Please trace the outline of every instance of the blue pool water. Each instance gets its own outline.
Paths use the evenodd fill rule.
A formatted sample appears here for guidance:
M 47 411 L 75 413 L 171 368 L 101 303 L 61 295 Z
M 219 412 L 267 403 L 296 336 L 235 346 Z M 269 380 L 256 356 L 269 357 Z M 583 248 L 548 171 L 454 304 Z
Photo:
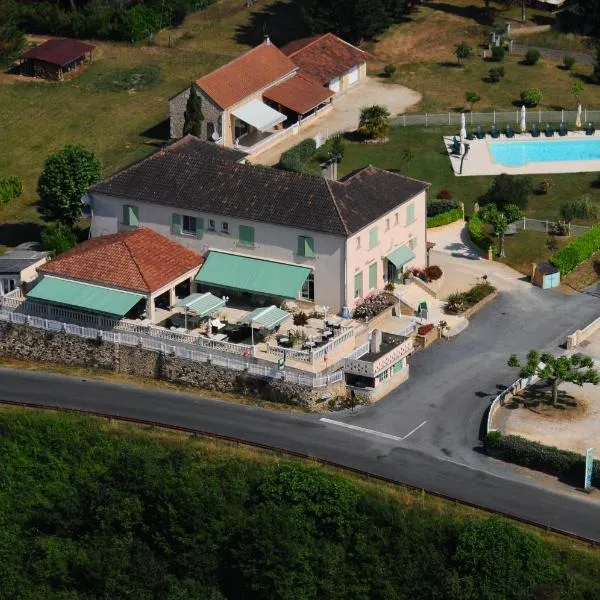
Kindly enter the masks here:
M 590 138 L 586 139 L 546 140 L 541 139 L 529 141 L 497 142 L 489 142 L 490 151 L 492 155 L 493 161 L 507 166 L 516 167 L 532 162 L 588 160 L 600 159 L 600 138 Z

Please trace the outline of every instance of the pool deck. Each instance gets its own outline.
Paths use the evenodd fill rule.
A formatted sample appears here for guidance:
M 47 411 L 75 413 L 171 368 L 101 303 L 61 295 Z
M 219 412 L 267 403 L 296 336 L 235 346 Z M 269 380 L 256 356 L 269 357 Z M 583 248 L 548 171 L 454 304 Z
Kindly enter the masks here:
M 557 133 L 552 138 L 545 137 L 542 131 L 540 138 L 534 138 L 528 133 L 515 133 L 514 138 L 506 138 L 505 134 L 494 140 L 489 134 L 483 139 L 465 140 L 465 144 L 469 146 L 469 150 L 464 158 L 451 154 L 453 136 L 444 136 L 443 138 L 455 176 L 468 176 L 497 175 L 503 173 L 516 175 L 527 174 L 571 173 L 600 171 L 600 160 L 580 160 L 533 162 L 518 166 L 508 166 L 493 161 L 488 142 L 516 142 L 542 140 L 559 142 L 571 139 L 600 139 L 600 132 L 590 136 L 586 136 L 584 130 L 576 132 L 569 132 L 567 136 L 559 137 Z

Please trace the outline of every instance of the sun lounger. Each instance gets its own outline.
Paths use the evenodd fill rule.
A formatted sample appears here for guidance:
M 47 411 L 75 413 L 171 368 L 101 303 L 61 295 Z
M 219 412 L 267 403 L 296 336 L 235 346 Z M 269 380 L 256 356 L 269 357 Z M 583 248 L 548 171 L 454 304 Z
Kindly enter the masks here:
M 563 122 L 562 121 L 559 125 L 558 130 L 559 136 L 565 136 L 568 134 L 568 130 L 567 125 Z
M 554 133 L 554 131 L 551 125 L 550 124 L 546 124 L 544 132 L 546 137 L 553 137 Z
M 594 135 L 595 131 L 595 127 L 593 123 L 591 122 L 589 122 L 586 127 L 585 131 L 586 135 Z
M 507 138 L 513 138 L 514 136 L 514 131 L 511 125 L 507 125 L 505 129 L 505 134 Z
M 541 132 L 540 131 L 539 125 L 536 123 L 534 123 L 531 128 L 531 133 L 532 137 L 540 137 Z
M 466 139 L 469 140 L 474 140 L 475 138 L 475 136 L 472 130 L 470 129 L 468 129 Z
M 476 132 L 475 136 L 476 134 L 477 139 L 484 139 L 486 135 L 484 130 L 482 126 L 478 126 Z
M 491 137 L 496 139 L 500 137 L 500 130 L 494 125 L 491 130 Z

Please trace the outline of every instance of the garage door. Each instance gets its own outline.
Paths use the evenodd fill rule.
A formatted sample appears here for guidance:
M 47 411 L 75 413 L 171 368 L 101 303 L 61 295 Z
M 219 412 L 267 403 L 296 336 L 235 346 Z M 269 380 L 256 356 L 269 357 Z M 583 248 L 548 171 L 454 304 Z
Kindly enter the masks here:
M 331 80 L 329 84 L 329 89 L 334 92 L 339 92 L 340 90 L 340 78 L 336 78 L 332 80 Z
M 360 68 L 361 67 L 357 66 L 353 68 L 348 72 L 348 84 L 351 85 L 358 82 L 359 81 L 360 73 Z

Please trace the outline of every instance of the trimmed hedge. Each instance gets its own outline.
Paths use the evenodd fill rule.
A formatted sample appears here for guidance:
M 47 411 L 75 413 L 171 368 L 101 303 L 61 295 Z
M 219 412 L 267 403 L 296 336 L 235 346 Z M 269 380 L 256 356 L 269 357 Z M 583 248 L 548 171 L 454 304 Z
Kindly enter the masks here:
M 597 224 L 584 234 L 572 241 L 551 257 L 550 262 L 560 270 L 561 276 L 564 276 L 575 269 L 581 263 L 590 257 L 591 255 L 600 250 L 600 224 Z
M 427 211 L 427 217 L 433 217 L 438 215 L 460 207 L 459 203 L 448 198 L 440 198 L 436 199 L 428 200 L 426 205 Z M 445 192 L 450 193 L 446 190 L 442 190 L 438 196 Z
M 23 190 L 22 183 L 18 177 L 14 176 L 7 176 L 5 177 L 0 177 L 0 204 L 3 204 L 22 194 Z
M 470 240 L 483 250 L 487 251 L 491 244 L 490 240 L 483 231 L 483 223 L 477 214 L 475 214 L 469 218 L 467 230 L 468 229 Z
M 300 173 L 305 172 L 307 162 L 316 152 L 317 148 L 315 140 L 311 138 L 302 141 L 285 152 L 281 155 L 279 165 L 280 168 L 287 171 L 300 172 Z
M 568 480 L 583 486 L 585 466 L 585 457 L 577 453 L 538 443 L 519 436 L 511 435 L 503 436 L 497 430 L 488 433 L 483 443 L 488 454 L 499 459 L 546 473 Z M 600 488 L 600 461 L 595 459 L 592 477 L 592 485 Z
M 461 220 L 463 216 L 462 209 L 456 208 L 440 214 L 435 216 L 427 217 L 427 228 L 439 227 L 445 225 Z

